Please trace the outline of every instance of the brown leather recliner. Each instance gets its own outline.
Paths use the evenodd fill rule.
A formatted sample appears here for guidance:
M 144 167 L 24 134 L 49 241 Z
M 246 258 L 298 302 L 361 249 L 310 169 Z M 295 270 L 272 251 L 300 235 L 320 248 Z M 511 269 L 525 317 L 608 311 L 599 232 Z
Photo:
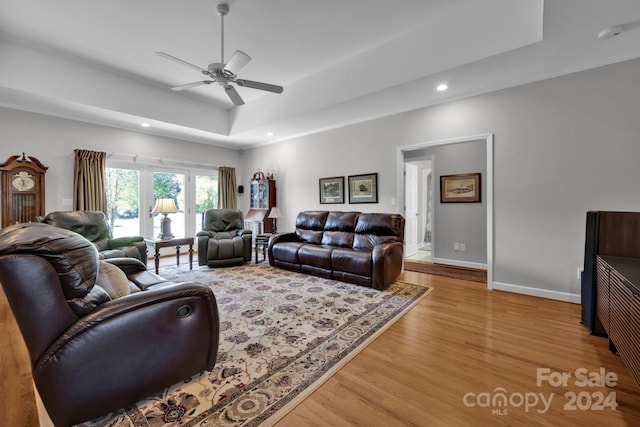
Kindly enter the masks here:
M 67 426 L 90 420 L 135 403 L 195 374 L 213 368 L 216 360 L 219 336 L 219 324 L 217 304 L 210 288 L 194 283 L 171 283 L 149 271 L 141 262 L 132 258 L 113 259 L 109 262 L 100 261 L 95 246 L 77 233 L 40 223 L 14 225 L 0 230 L 0 280 L 29 352 L 34 382 L 49 415 L 56 426 Z
M 147 248 L 143 237 L 139 236 L 132 236 L 113 238 L 111 229 L 107 221 L 104 213 L 100 211 L 56 211 L 50 213 L 43 217 L 36 217 L 37 221 L 76 232 L 86 238 L 94 244 L 98 250 L 101 259 L 125 257 L 137 258 L 146 265 L 147 263 Z
M 244 228 L 243 217 L 241 211 L 234 209 L 212 209 L 204 212 L 202 226 L 203 230 L 197 233 L 198 247 L 198 264 L 213 267 L 237 266 L 251 260 L 252 240 L 252 231 Z

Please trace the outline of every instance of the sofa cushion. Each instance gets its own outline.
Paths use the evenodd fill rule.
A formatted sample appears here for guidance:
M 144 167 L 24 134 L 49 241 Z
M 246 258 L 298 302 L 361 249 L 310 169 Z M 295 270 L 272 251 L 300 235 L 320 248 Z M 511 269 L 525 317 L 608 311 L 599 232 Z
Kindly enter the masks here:
M 403 235 L 399 235 L 403 232 L 403 220 L 401 215 L 396 214 L 360 213 L 355 229 L 355 233 L 366 234 L 372 234 L 380 236 L 393 236 L 396 240 L 401 242 L 403 239 Z
M 305 244 L 300 242 L 279 242 L 278 244 L 272 247 L 273 254 L 273 258 L 284 262 L 296 264 L 300 263 L 298 256 L 298 250 Z
M 317 267 L 327 270 L 331 270 L 331 254 L 335 249 L 334 247 L 317 245 L 307 244 L 300 247 L 298 251 L 298 257 L 301 264 L 310 266 Z
M 128 295 L 131 293 L 129 281 L 125 273 L 121 269 L 114 265 L 100 260 L 99 271 L 96 281 L 96 285 L 98 285 L 105 290 L 111 299 L 116 299 L 123 296 Z
M 323 235 L 323 231 L 319 231 L 300 229 L 296 229 L 296 234 L 300 240 L 307 243 L 316 244 L 321 244 Z
M 342 247 L 346 247 L 350 248 L 353 246 L 354 236 L 354 232 L 332 231 L 325 231 L 322 238 L 321 243 L 322 245 L 331 246 Z
M 84 237 L 72 231 L 40 223 L 23 223 L 6 227 L 0 231 L 0 235 L 4 236 L 3 245 L 0 249 L 0 255 L 7 253 L 36 255 L 45 259 L 53 266 L 57 273 L 65 296 L 68 299 L 85 296 L 94 285 L 99 263 L 98 253 L 94 245 Z
M 306 211 L 298 214 L 296 221 L 296 228 L 299 228 L 309 230 L 323 231 L 329 212 L 327 211 Z
M 241 211 L 234 209 L 210 209 L 205 212 L 204 215 L 202 227 L 203 230 L 220 232 L 225 231 L 229 231 L 238 229 L 242 229 L 244 225 Z
M 111 238 L 111 232 L 104 213 L 100 211 L 55 211 L 48 214 L 44 217 L 43 222 L 47 224 L 73 231 L 83 236 L 92 242 L 96 242 L 100 240 Z M 105 248 L 98 248 L 100 250 Z
M 358 250 L 354 249 L 338 248 L 331 253 L 331 259 L 332 267 L 334 271 L 348 272 L 357 275 L 369 277 L 372 275 L 372 254 L 370 250 L 362 249 Z
M 333 231 L 354 232 L 359 215 L 359 212 L 344 212 L 334 211 L 329 213 L 325 224 L 324 231 Z
M 391 242 L 398 242 L 397 238 L 393 236 L 383 236 L 367 234 L 355 234 L 354 237 L 353 249 L 367 249 L 372 250 L 376 245 Z

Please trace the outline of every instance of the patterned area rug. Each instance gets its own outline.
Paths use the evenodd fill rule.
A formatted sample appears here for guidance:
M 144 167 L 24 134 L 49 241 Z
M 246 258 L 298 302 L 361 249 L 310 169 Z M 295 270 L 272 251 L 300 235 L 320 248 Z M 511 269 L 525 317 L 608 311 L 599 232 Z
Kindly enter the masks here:
M 89 426 L 251 426 L 272 424 L 282 417 L 314 389 L 429 292 L 428 288 L 398 281 L 384 292 L 355 285 L 272 268 L 267 263 L 255 264 L 249 263 L 239 267 L 216 269 L 196 267 L 191 271 L 177 267 L 164 267 L 160 274 L 174 281 L 194 281 L 208 284 L 214 291 L 218 303 L 221 331 L 218 357 L 214 370 L 204 372 L 125 409 L 85 424 Z

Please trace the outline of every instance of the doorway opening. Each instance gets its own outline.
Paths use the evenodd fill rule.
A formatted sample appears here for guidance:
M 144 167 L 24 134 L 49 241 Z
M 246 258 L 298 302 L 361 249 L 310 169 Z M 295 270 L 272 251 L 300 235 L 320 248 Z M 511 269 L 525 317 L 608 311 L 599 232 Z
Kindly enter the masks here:
M 473 270 L 479 268 L 486 280 L 488 290 L 493 288 L 493 283 L 493 205 L 493 134 L 488 134 L 478 135 L 447 140 L 433 141 L 410 145 L 397 147 L 396 166 L 397 175 L 396 184 L 396 193 L 398 197 L 398 213 L 405 215 L 407 201 L 412 204 L 411 198 L 413 193 L 407 194 L 407 188 L 413 184 L 407 185 L 407 180 L 405 174 L 405 166 L 416 160 L 425 160 L 420 158 L 411 158 L 411 153 L 415 156 L 422 150 L 432 147 L 437 147 L 462 143 L 481 143 L 486 154 L 486 170 L 484 175 L 485 191 L 483 196 L 486 209 L 486 264 L 477 264 L 472 262 L 458 261 L 451 259 L 445 261 L 453 267 Z M 435 226 L 438 220 L 433 197 L 438 198 L 435 189 L 438 179 L 438 174 L 433 162 L 431 172 L 432 204 L 430 223 L 431 227 L 430 237 L 431 241 L 432 261 L 438 263 L 436 242 L 437 230 Z M 405 247 L 413 251 L 413 242 L 407 242 L 406 238 L 413 238 L 415 232 L 411 229 L 405 226 Z M 414 224 L 416 228 L 421 221 L 415 220 Z M 416 237 L 415 247 L 418 247 L 418 238 Z M 410 255 L 411 251 L 405 251 L 405 255 Z M 426 231 L 426 218 L 423 217 Z M 438 161 L 434 157 L 433 161 Z M 482 270 L 486 267 L 486 272 Z M 445 246 L 444 250 L 448 250 Z
M 429 155 L 426 159 L 418 161 L 406 161 L 405 166 L 405 198 L 404 215 L 407 222 L 412 223 L 406 229 L 407 241 L 405 258 L 421 262 L 431 262 L 434 241 L 433 236 L 433 172 L 434 157 Z M 415 225 L 411 222 L 408 218 L 415 218 Z

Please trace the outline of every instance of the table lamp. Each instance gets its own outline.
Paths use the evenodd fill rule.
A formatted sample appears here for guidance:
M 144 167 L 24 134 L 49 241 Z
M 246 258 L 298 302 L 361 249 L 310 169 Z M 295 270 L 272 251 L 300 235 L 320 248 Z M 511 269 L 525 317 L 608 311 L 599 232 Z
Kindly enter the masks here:
M 268 216 L 268 218 L 272 218 L 273 220 L 273 229 L 272 233 L 275 234 L 277 231 L 277 218 L 281 218 L 282 216 L 281 212 L 280 212 L 279 208 L 275 207 L 273 207 L 270 212 Z
M 171 232 L 171 219 L 167 215 L 171 213 L 177 213 L 178 211 L 177 207 L 173 198 L 164 197 L 166 198 L 158 198 L 153 209 L 152 213 L 160 213 L 164 214 L 164 218 L 162 218 L 161 223 L 161 231 L 157 238 L 164 240 L 167 239 L 171 239 L 175 236 Z

